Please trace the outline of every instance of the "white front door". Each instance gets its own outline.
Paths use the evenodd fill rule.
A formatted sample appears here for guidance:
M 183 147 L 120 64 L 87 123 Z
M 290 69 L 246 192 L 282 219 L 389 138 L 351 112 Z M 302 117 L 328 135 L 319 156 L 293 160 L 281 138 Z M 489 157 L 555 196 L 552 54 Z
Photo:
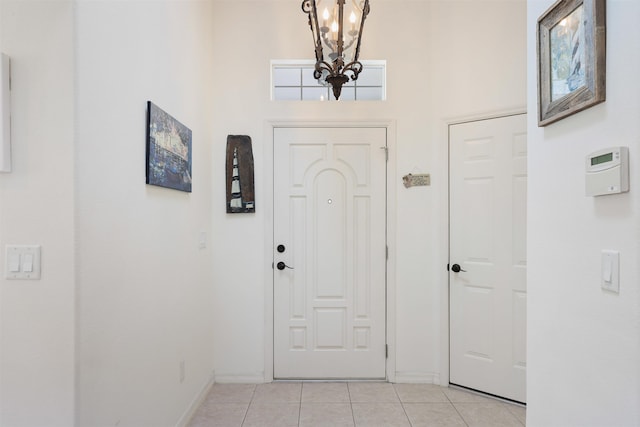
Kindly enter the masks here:
M 274 128 L 274 378 L 325 379 L 371 378 L 384 379 L 386 375 L 385 363 L 386 311 L 386 128 Z
M 450 383 L 525 403 L 526 355 L 526 216 L 527 163 L 526 114 L 454 125 L 450 127 L 450 337 Z

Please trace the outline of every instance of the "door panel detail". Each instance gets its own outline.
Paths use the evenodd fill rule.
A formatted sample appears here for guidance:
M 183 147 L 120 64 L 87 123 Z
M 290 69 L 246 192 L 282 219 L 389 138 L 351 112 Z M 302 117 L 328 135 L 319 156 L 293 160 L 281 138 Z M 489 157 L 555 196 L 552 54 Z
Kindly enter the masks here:
M 295 269 L 274 270 L 274 379 L 296 378 L 309 379 L 341 378 L 384 379 L 386 375 L 385 354 L 386 320 L 386 155 L 379 147 L 386 147 L 386 128 L 275 128 L 274 136 L 274 241 L 287 247 L 285 253 L 278 253 L 274 247 L 274 262 L 284 262 Z

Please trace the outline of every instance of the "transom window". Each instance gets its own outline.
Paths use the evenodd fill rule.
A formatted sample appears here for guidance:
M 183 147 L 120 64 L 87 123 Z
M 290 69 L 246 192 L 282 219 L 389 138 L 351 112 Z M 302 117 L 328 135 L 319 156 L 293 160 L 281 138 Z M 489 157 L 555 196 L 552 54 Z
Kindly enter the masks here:
M 273 60 L 271 64 L 272 90 L 272 100 L 335 101 L 331 87 L 314 79 L 313 74 L 315 62 L 307 60 L 290 61 L 282 60 Z M 385 90 L 386 70 L 386 61 L 361 61 L 363 65 L 363 70 L 356 81 L 351 80 L 343 86 L 339 101 L 347 101 L 384 100 L 386 96 Z

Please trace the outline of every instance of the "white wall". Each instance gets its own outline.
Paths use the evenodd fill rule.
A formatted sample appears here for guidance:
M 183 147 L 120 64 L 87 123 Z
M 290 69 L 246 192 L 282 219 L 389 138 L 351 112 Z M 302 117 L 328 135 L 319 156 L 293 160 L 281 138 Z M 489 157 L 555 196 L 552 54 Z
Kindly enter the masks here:
M 43 246 L 43 280 L 37 283 L 0 282 L 2 425 L 72 425 L 76 392 L 76 425 L 174 426 L 207 381 L 214 365 L 217 379 L 265 379 L 265 291 L 270 284 L 265 272 L 272 259 L 264 249 L 270 214 L 265 211 L 268 180 L 264 170 L 267 120 L 392 120 L 395 124 L 395 199 L 390 200 L 397 235 L 391 253 L 398 274 L 390 278 L 396 289 L 396 379 L 403 381 L 446 381 L 442 358 L 447 328 L 442 323 L 446 293 L 446 122 L 525 106 L 524 45 L 525 0 L 463 1 L 375 1 L 366 27 L 362 58 L 388 60 L 388 100 L 361 104 L 269 102 L 269 59 L 311 58 L 311 34 L 297 1 L 22 1 L 0 0 L 2 49 L 14 57 L 15 173 L 0 176 L 0 244 L 40 242 Z M 191 128 L 194 136 L 194 193 L 188 194 L 144 185 L 145 101 L 152 100 Z M 256 170 L 257 214 L 248 215 L 225 214 L 224 155 L 227 134 L 247 134 L 253 137 Z M 400 177 L 410 172 L 432 173 L 432 187 L 405 190 Z M 197 240 L 199 231 L 207 231 L 210 248 L 198 251 Z M 179 383 L 179 363 L 186 361 L 186 381 Z
M 446 372 L 442 372 L 441 352 L 446 341 L 446 325 L 441 324 L 446 296 L 447 230 L 447 120 L 514 109 L 525 109 L 526 6 L 524 0 L 480 2 L 460 1 L 374 1 L 365 27 L 361 59 L 387 59 L 387 100 L 383 102 L 274 102 L 269 100 L 269 60 L 313 58 L 312 39 L 305 14 L 293 2 L 220 0 L 214 2 L 214 58 L 218 67 L 214 73 L 214 157 L 213 228 L 221 244 L 215 247 L 213 256 L 215 292 L 214 312 L 216 378 L 221 381 L 262 380 L 270 369 L 265 366 L 265 321 L 265 291 L 271 283 L 268 274 L 272 249 L 264 250 L 271 213 L 266 211 L 269 180 L 267 171 L 268 120 L 391 120 L 395 122 L 396 176 L 389 177 L 398 197 L 390 202 L 395 223 L 396 245 L 390 249 L 397 273 L 392 279 L 396 290 L 396 346 L 390 350 L 396 355 L 396 381 L 434 382 L 446 381 Z M 246 134 L 252 136 L 256 169 L 257 212 L 253 215 L 226 215 L 225 210 L 224 175 L 224 151 L 227 134 Z M 401 176 L 410 173 L 432 173 L 432 187 L 405 189 L 401 183 Z
M 211 246 L 220 244 L 211 231 L 211 144 L 212 8 L 208 1 L 78 1 L 76 8 L 77 79 L 76 92 L 77 111 L 76 178 L 76 214 L 78 302 L 78 426 L 168 426 L 176 423 L 211 377 L 213 364 L 211 304 L 212 293 Z M 191 129 L 193 137 L 193 193 L 145 185 L 145 143 L 146 103 L 149 99 Z M 207 232 L 209 248 L 198 249 L 199 231 Z M 180 361 L 185 363 L 185 381 L 180 383 Z
M 640 2 L 624 0 L 608 0 L 607 5 L 607 102 L 539 129 L 534 114 L 529 117 L 529 197 L 528 223 L 529 293 L 528 316 L 528 426 L 639 426 L 640 420 L 640 292 L 638 288 L 640 259 L 640 204 L 638 180 L 640 145 L 640 85 L 637 75 L 640 65 L 640 30 L 637 25 L 640 14 Z M 584 158 L 589 152 L 615 145 L 628 146 L 630 155 L 630 193 L 594 198 L 584 196 Z M 528 5 L 528 103 L 530 111 L 536 111 L 535 35 L 537 19 L 553 4 L 552 0 L 529 0 Z M 600 254 L 603 249 L 620 250 L 620 294 L 615 294 L 600 289 Z
M 73 86 L 74 82 L 73 51 L 73 9 L 71 1 L 24 1 L 2 0 L 0 4 L 0 50 L 12 57 L 12 99 L 13 173 L 0 174 L 0 249 L 2 256 L 2 273 L 0 279 L 0 426 L 68 426 L 74 423 L 74 298 L 75 292 L 74 269 L 74 165 L 73 153 L 74 131 Z M 38 244 L 42 246 L 42 278 L 38 281 L 10 281 L 4 279 L 4 254 L 6 244 Z

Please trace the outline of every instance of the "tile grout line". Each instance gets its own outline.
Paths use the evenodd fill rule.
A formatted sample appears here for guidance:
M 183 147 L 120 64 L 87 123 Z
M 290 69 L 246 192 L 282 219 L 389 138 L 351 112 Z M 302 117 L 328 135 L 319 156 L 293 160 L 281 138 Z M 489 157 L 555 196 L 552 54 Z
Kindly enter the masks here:
M 443 393 L 447 399 L 458 415 L 463 422 L 467 427 L 469 427 L 469 425 L 466 420 L 459 411 L 455 404 L 447 394 L 443 392 Z
M 248 404 L 243 417 L 242 421 L 241 426 L 244 426 L 249 410 L 253 402 L 257 388 L 257 384 L 255 384 L 251 395 L 251 398 Z
M 301 411 L 302 399 L 302 395 L 305 382 L 301 382 L 300 389 L 298 407 L 298 424 L 297 422 L 298 427 L 300 427 L 301 419 Z
M 391 383 L 394 391 L 398 400 L 400 403 L 406 418 L 410 426 L 413 426 L 413 424 L 410 419 L 407 412 L 403 401 L 400 397 L 394 383 Z
M 351 383 L 347 382 L 347 388 L 349 399 L 349 404 L 351 409 L 351 413 L 352 417 L 353 425 L 355 427 L 356 425 L 355 415 L 353 407 L 353 402 L 351 396 L 350 384 Z
M 482 393 L 470 393 L 470 394 L 482 397 L 489 402 L 496 403 L 498 407 L 505 409 L 510 416 L 520 425 L 523 427 L 526 427 L 526 423 L 523 423 L 518 417 L 511 409 L 511 407 L 517 406 L 514 404 L 499 398 L 494 398 L 482 396 Z M 447 398 L 450 402 L 465 424 L 468 427 L 469 425 L 458 409 L 456 404 L 474 404 L 476 403 L 481 404 L 485 401 L 476 402 L 472 401 L 466 402 L 455 402 L 449 398 L 449 396 L 445 393 L 444 393 Z

